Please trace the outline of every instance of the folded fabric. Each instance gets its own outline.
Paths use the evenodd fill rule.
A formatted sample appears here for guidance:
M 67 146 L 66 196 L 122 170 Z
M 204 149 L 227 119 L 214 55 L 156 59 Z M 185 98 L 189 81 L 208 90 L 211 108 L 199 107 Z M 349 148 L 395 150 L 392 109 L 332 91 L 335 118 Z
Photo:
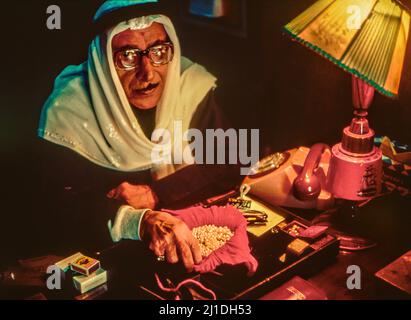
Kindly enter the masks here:
M 204 208 L 200 206 L 196 206 L 181 210 L 162 210 L 184 221 L 190 229 L 206 225 L 225 226 L 229 228 L 234 234 L 230 240 L 225 245 L 214 251 L 202 260 L 201 264 L 195 265 L 194 270 L 201 273 L 205 273 L 215 270 L 218 266 L 223 264 L 232 265 L 245 264 L 248 270 L 249 277 L 256 272 L 258 262 L 251 254 L 246 228 L 248 223 L 240 211 L 231 206 L 222 207 L 214 206 L 210 208 Z

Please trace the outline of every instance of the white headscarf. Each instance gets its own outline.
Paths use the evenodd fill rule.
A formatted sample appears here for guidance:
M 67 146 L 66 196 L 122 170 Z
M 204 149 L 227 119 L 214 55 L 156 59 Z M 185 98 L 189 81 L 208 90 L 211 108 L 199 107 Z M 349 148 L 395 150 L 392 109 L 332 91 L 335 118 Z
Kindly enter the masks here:
M 157 106 L 155 128 L 167 129 L 173 134 L 174 120 L 181 120 L 183 132 L 187 130 L 196 108 L 210 90 L 215 87 L 216 79 L 201 66 L 181 56 L 179 41 L 172 23 L 165 15 L 152 15 L 123 22 L 108 31 L 106 35 L 96 37 L 90 45 L 88 61 L 78 66 L 68 66 L 56 79 L 53 92 L 43 107 L 38 135 L 45 139 L 72 149 L 98 165 L 121 171 L 138 171 L 153 168 L 151 153 L 156 145 L 145 136 L 128 100 L 117 74 L 112 57 L 112 40 L 114 36 L 130 28 L 135 29 L 147 28 L 154 22 L 162 24 L 174 46 L 174 57 L 168 66 L 168 72 L 163 94 Z M 175 169 L 167 168 L 167 172 L 171 174 Z

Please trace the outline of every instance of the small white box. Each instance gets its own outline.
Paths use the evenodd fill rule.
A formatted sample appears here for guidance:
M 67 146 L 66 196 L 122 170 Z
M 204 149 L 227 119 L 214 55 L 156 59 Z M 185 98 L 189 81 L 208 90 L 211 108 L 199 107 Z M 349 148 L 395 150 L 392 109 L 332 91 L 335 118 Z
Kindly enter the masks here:
M 75 288 L 81 292 L 82 294 L 87 292 L 107 282 L 107 272 L 103 269 L 101 268 L 92 274 L 88 276 L 81 275 L 73 277 L 73 281 Z

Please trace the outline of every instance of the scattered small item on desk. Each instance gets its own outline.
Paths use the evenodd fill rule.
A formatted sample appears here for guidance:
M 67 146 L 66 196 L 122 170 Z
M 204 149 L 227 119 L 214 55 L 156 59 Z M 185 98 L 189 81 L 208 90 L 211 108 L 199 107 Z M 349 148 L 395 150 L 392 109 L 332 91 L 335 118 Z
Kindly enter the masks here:
M 283 231 L 294 237 L 298 237 L 303 231 L 307 229 L 307 227 L 303 225 L 296 221 L 293 221 L 284 227 Z
M 318 250 L 322 248 L 328 244 L 328 243 L 332 242 L 334 238 L 330 235 L 329 234 L 325 234 L 325 236 L 321 237 L 317 240 L 316 240 L 312 243 L 311 243 L 310 247 L 315 250 Z M 341 250 L 340 253 L 342 255 L 346 255 L 346 251 Z
M 301 256 L 309 246 L 309 243 L 306 242 L 300 239 L 294 239 L 287 247 L 287 251 L 286 249 L 287 254 L 291 254 L 297 256 Z
M 206 257 L 216 250 L 223 246 L 226 242 L 230 240 L 234 234 L 228 227 L 224 226 L 225 227 L 220 227 L 213 225 L 206 225 L 191 229 L 192 233 L 199 243 L 201 253 L 203 257 Z
M 239 198 L 229 198 L 227 203 L 234 207 L 241 210 L 242 209 L 247 209 L 251 208 L 251 200 L 247 200 Z
M 101 268 L 98 269 L 98 270 L 91 274 L 87 276 L 83 275 L 74 276 L 73 278 L 73 282 L 76 289 L 78 290 L 83 294 L 107 282 L 107 271 Z
M 283 221 L 277 224 L 279 225 L 275 226 L 277 227 L 272 229 L 275 229 L 280 228 L 278 229 L 284 230 L 286 228 L 287 224 L 287 223 Z
M 55 263 L 55 264 L 58 268 L 64 272 L 67 272 L 70 268 L 70 264 L 82 257 L 84 256 L 82 253 L 78 252 L 74 254 Z
M 100 267 L 100 261 L 93 258 L 92 258 L 82 255 L 83 256 L 79 257 L 70 264 L 70 267 L 72 271 L 79 273 L 83 275 L 88 276 L 99 269 Z
M 248 226 L 253 225 L 266 225 L 268 221 L 268 216 L 265 212 L 257 210 L 246 210 L 242 211 L 244 218 L 246 218 L 248 225 Z
M 260 300 L 328 300 L 325 292 L 311 283 L 297 276 L 296 276 L 285 283 L 281 286 L 275 289 L 269 293 L 258 299 Z
M 237 192 L 236 190 L 232 190 L 228 192 L 227 193 L 212 197 L 207 199 L 202 202 L 201 203 L 203 207 L 207 208 L 214 204 L 221 202 L 227 202 L 230 197 L 234 196 Z
M 300 232 L 299 237 L 308 239 L 313 240 L 317 239 L 318 238 L 324 234 L 328 228 L 327 226 L 312 226 Z
M 245 209 L 250 209 L 251 207 L 252 202 L 251 200 L 247 200 L 245 197 L 251 189 L 250 185 L 244 184 L 240 187 L 240 196 L 236 198 L 229 198 L 228 200 L 228 204 L 229 204 L 236 208 L 240 210 Z

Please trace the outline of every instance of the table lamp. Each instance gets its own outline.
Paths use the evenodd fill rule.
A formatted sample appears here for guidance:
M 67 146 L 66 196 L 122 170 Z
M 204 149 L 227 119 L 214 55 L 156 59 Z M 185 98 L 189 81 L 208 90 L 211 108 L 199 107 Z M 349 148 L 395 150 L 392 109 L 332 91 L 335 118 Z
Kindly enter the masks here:
M 354 115 L 350 125 L 344 128 L 341 142 L 332 147 L 332 155 L 327 180 L 327 188 L 336 198 L 352 201 L 366 200 L 376 196 L 381 190 L 382 164 L 382 152 L 374 146 L 374 132 L 370 127 L 366 117 L 374 95 L 375 90 L 388 97 L 396 97 L 398 93 L 405 56 L 410 24 L 410 18 L 409 9 L 403 1 L 391 0 L 319 0 L 284 27 L 285 33 L 298 42 L 311 49 L 352 75 L 352 87 Z

